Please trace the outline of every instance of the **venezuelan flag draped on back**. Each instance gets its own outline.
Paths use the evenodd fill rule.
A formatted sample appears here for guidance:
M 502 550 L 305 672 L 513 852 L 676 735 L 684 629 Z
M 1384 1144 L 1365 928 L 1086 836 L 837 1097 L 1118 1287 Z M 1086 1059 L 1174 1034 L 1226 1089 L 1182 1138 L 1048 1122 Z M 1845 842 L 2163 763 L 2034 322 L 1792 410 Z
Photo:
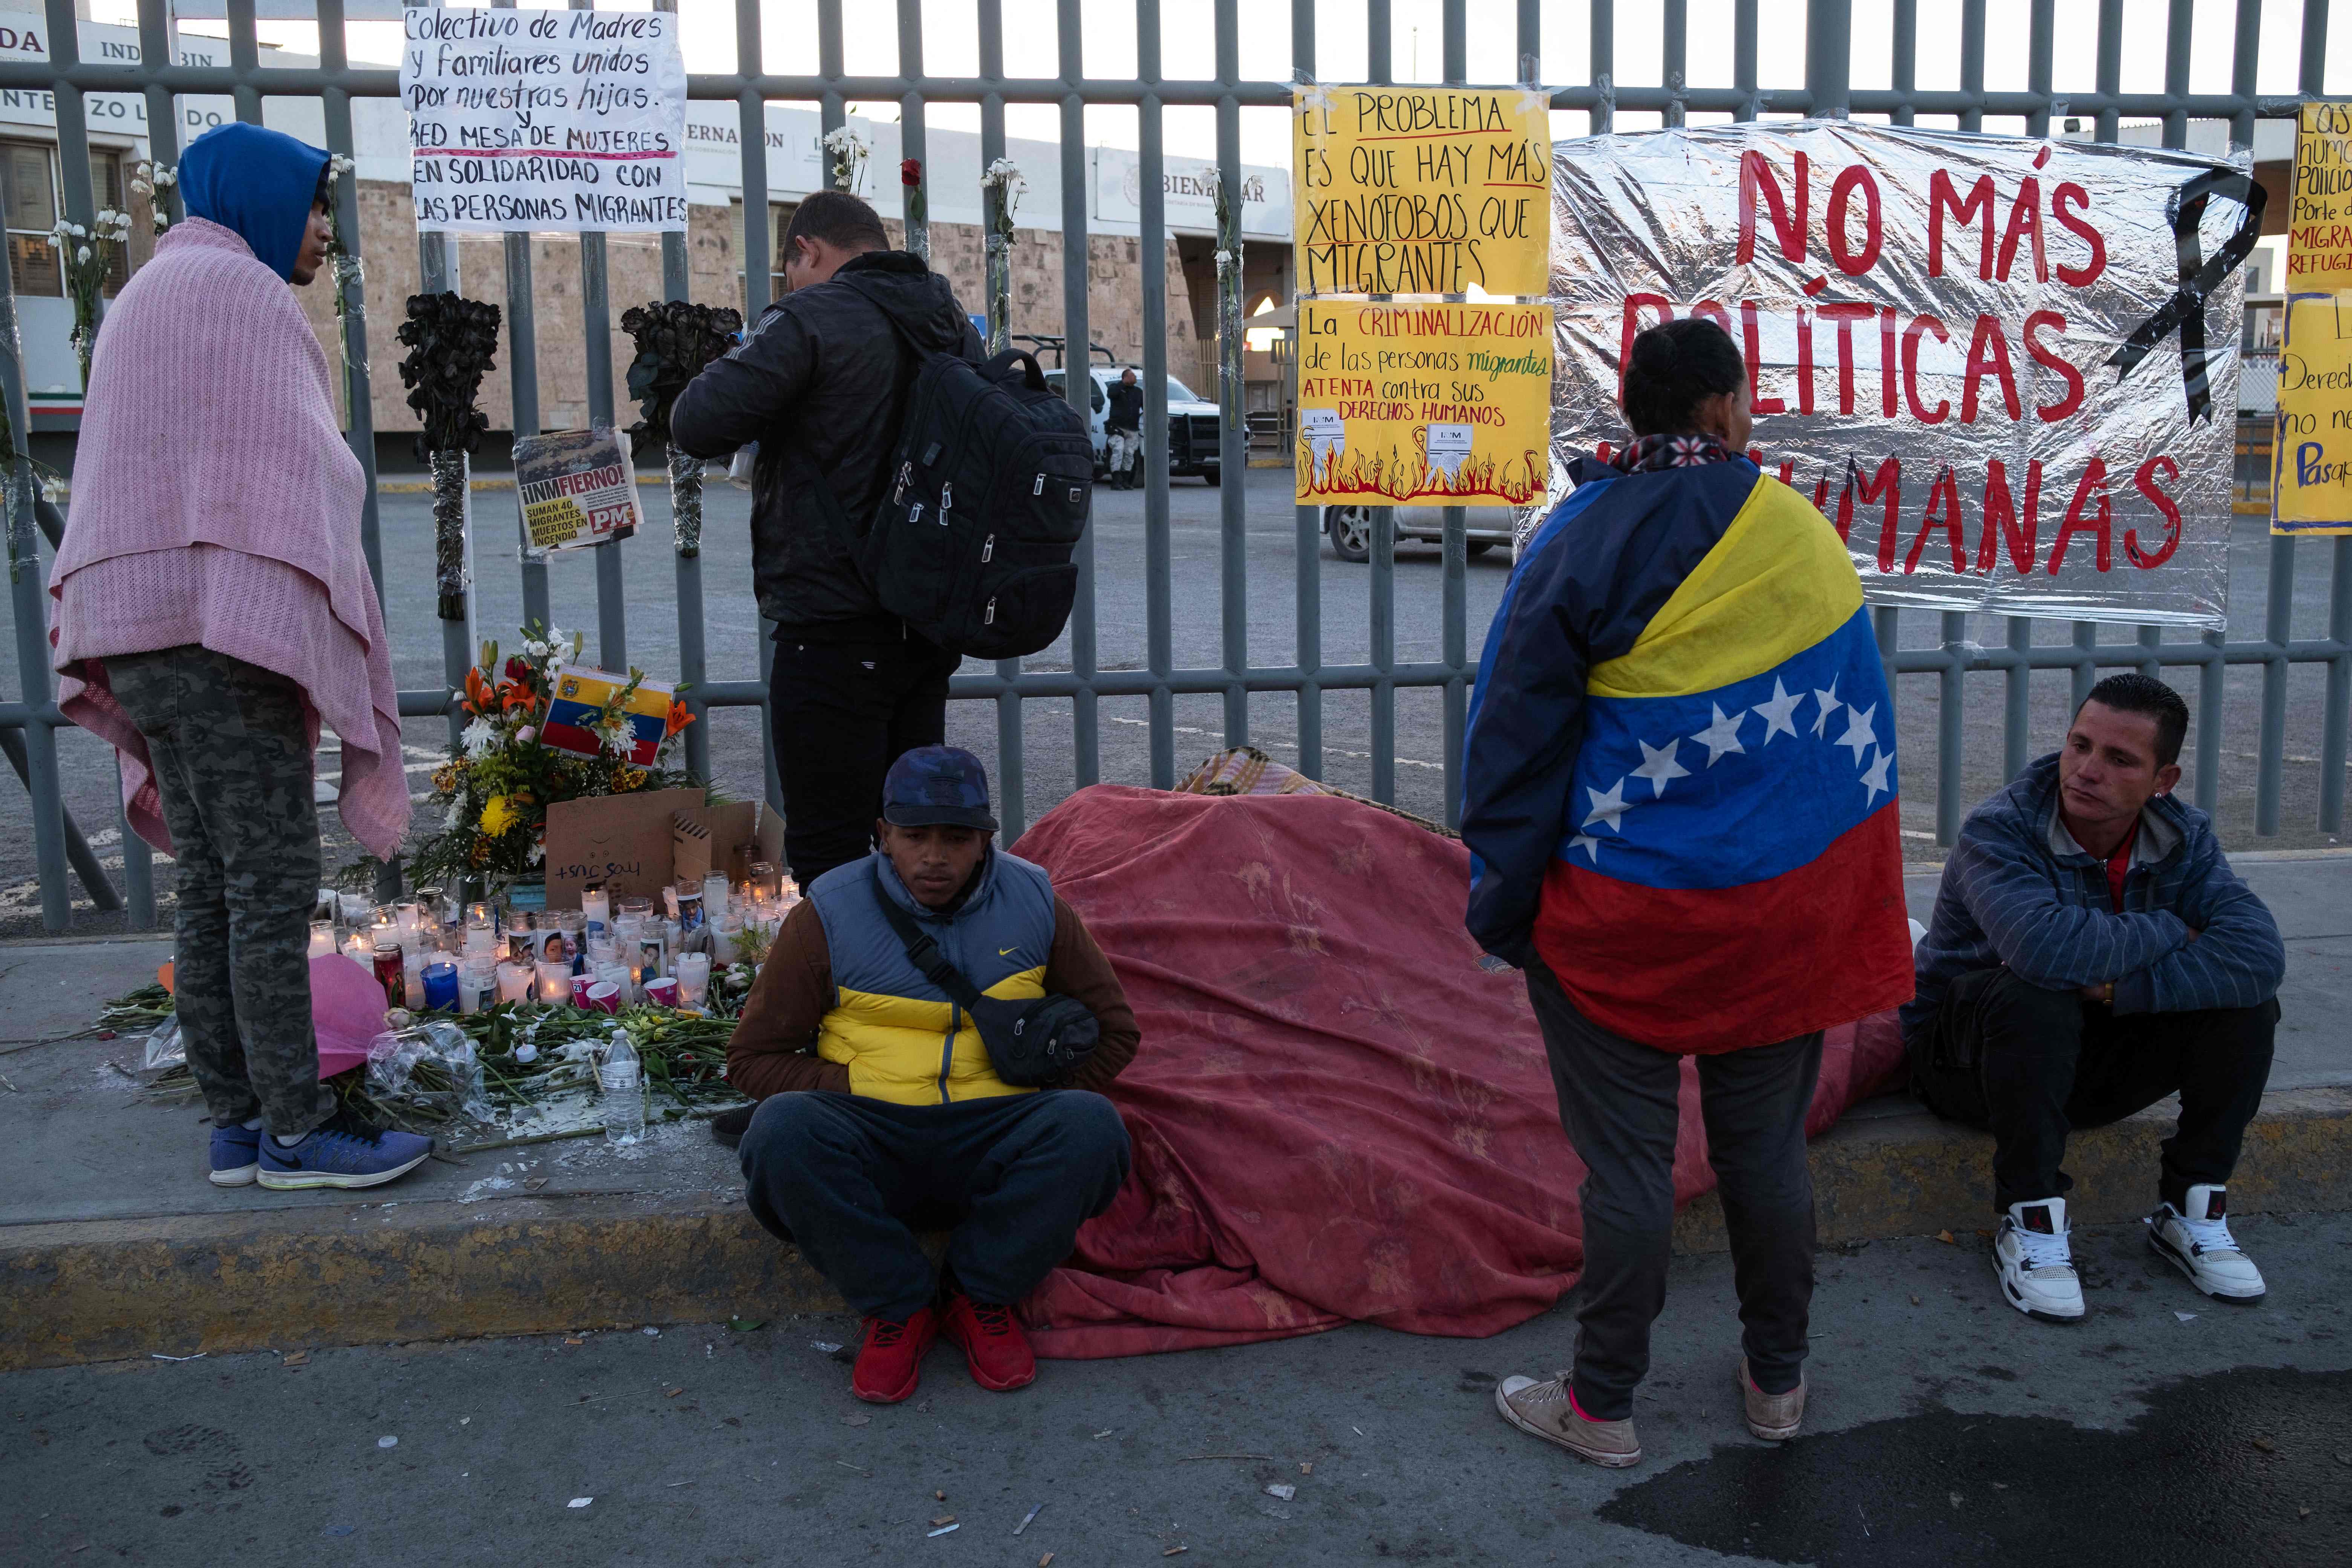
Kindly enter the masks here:
M 1894 718 L 1857 577 L 1835 530 L 1801 496 L 1740 458 L 1625 475 L 1586 460 L 1570 468 L 1579 484 L 1525 549 L 1487 639 L 1465 742 L 1464 834 L 1476 857 L 1468 925 L 1486 947 L 1520 963 L 1539 956 L 1588 1019 L 1629 1038 L 1680 1053 L 1716 1052 L 1789 1038 L 1896 1005 L 1911 994 L 1912 963 L 1902 892 Z

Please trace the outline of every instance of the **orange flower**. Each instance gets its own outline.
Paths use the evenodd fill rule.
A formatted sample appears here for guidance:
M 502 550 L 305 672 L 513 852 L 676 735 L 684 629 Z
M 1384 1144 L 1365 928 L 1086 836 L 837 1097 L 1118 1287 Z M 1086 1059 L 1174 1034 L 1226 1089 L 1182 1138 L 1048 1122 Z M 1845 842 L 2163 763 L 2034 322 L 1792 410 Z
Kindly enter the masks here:
M 498 705 L 497 695 L 492 686 L 483 676 L 479 668 L 468 668 L 466 677 L 466 693 L 465 707 L 478 717 L 491 717 Z
M 505 710 L 509 712 L 519 710 L 528 713 L 536 707 L 536 694 L 527 688 L 515 683 L 507 683 L 501 687 L 502 703 Z
M 666 722 L 665 739 L 678 733 L 696 720 L 681 699 L 672 698 Z

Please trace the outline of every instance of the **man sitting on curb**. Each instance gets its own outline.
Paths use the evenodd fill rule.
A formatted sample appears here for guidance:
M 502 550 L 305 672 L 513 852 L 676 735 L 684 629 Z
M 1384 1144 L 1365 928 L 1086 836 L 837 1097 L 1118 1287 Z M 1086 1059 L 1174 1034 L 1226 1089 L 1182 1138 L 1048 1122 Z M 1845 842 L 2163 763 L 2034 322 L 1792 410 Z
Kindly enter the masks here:
M 1916 1093 L 1934 1111 L 1993 1131 L 1995 1204 L 2001 1215 L 1992 1261 L 2005 1300 L 2032 1318 L 2078 1322 L 2086 1310 L 2070 1251 L 2062 1160 L 2069 1130 L 2114 1122 L 2178 1091 L 2181 1107 L 2176 1132 L 2163 1143 L 2157 1209 L 2147 1219 L 2149 1244 L 2210 1297 L 2243 1304 L 2262 1299 L 2265 1283 L 2228 1230 L 2225 1193 L 2247 1126 L 2259 1109 L 2272 1058 L 2284 950 L 2270 911 L 2231 872 L 2205 814 L 2173 797 L 2189 710 L 2172 689 L 2142 674 L 2119 674 L 2097 683 L 2080 708 L 2060 752 L 2042 759 L 1969 816 L 1945 872 L 1930 930 L 1917 948 L 1917 993 L 1901 1013 Z
M 740 1144 L 751 1212 L 772 1233 L 796 1245 L 866 1320 L 852 1390 L 869 1403 L 898 1403 L 915 1391 L 922 1357 L 940 1332 L 961 1344 L 976 1382 L 1001 1392 L 1032 1382 L 1036 1360 L 1011 1310 L 1070 1253 L 1078 1226 L 1108 1206 L 1129 1171 L 1130 1143 L 1118 1111 L 1097 1093 L 1132 1059 L 1140 1036 L 1117 976 L 1075 912 L 1056 897 L 1044 869 L 991 847 L 995 826 L 981 763 L 958 748 L 929 745 L 901 755 L 886 776 L 877 851 L 820 877 L 783 924 L 729 1045 L 729 1080 L 761 1102 Z M 997 999 L 1072 996 L 1095 1016 L 1100 1037 L 1066 1088 L 1034 1090 L 1003 1082 L 971 1017 L 917 968 L 877 895 L 909 915 L 971 987 Z M 950 1226 L 946 1296 L 913 1232 L 909 1219 Z

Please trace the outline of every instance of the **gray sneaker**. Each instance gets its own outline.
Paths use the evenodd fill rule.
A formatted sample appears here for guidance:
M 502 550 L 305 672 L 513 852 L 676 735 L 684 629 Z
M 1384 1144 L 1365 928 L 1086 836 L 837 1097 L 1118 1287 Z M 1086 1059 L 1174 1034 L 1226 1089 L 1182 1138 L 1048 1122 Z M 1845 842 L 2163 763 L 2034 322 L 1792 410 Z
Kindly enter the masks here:
M 1744 1355 L 1739 1363 L 1739 1384 L 1743 1397 L 1746 1426 L 1755 1436 L 1768 1441 L 1781 1442 L 1796 1436 L 1801 1423 L 1808 1389 L 1802 1379 L 1793 1390 L 1779 1394 L 1766 1394 L 1755 1384 Z
M 1507 1376 L 1496 1386 L 1496 1405 L 1503 1418 L 1519 1429 L 1564 1448 L 1581 1458 L 1606 1468 L 1627 1468 L 1640 1463 L 1643 1455 L 1632 1419 L 1594 1422 L 1574 1409 L 1568 1387 L 1569 1374 L 1563 1372 L 1551 1380 L 1540 1381 L 1523 1375 Z

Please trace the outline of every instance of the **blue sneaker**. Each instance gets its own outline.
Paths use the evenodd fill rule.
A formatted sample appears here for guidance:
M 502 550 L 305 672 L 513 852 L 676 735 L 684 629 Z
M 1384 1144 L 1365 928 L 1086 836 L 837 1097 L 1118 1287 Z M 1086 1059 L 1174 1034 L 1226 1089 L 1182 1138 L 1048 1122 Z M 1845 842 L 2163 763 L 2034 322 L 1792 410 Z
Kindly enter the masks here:
M 234 1123 L 225 1127 L 215 1126 L 210 1138 L 210 1180 L 213 1184 L 225 1187 L 250 1184 L 255 1181 L 259 1168 L 257 1148 L 262 1131 Z
M 413 1170 L 431 1154 L 432 1140 L 425 1136 L 379 1128 L 341 1111 L 290 1148 L 279 1145 L 274 1137 L 263 1137 L 258 1143 L 259 1165 L 257 1179 L 261 1186 L 275 1190 L 318 1188 L 363 1188 L 389 1183 Z

